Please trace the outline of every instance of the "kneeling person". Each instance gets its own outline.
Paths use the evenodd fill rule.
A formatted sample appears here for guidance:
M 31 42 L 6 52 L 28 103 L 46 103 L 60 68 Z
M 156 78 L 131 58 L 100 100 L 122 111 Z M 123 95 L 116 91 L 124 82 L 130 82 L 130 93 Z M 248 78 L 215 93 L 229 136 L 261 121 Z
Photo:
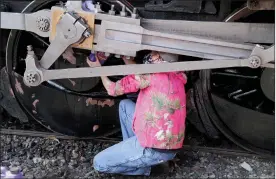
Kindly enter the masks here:
M 167 73 L 160 73 L 141 75 L 129 75 L 116 82 L 112 82 L 106 77 L 101 77 L 103 84 L 109 95 L 116 96 L 139 91 L 140 90 L 136 104 L 130 100 L 126 99 L 121 101 L 119 107 L 120 124 L 123 137 L 123 141 L 100 152 L 94 159 L 94 168 L 101 172 L 128 175 L 150 175 L 151 167 L 173 159 L 175 157 L 177 150 L 181 148 L 183 144 L 185 129 L 186 107 L 186 98 L 184 86 L 187 82 L 186 75 L 181 72 L 171 72 Z M 159 63 L 163 63 L 177 60 L 177 56 L 155 52 L 152 52 L 144 58 L 144 63 L 148 64 Z M 88 61 L 88 63 L 91 67 L 101 65 L 98 61 L 94 62 Z M 124 59 L 125 63 L 130 63 L 131 61 Z

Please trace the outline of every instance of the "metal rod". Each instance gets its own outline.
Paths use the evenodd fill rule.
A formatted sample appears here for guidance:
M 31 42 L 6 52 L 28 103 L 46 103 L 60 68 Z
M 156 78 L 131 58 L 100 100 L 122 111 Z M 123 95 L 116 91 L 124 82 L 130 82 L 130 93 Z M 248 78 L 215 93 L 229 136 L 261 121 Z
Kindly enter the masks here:
M 246 59 L 242 60 L 242 59 L 238 60 L 210 60 L 198 61 L 184 62 L 170 63 L 150 64 L 129 65 L 109 66 L 89 68 L 78 68 L 70 69 L 48 70 L 40 69 L 43 74 L 43 81 L 68 78 L 85 78 L 89 77 L 108 76 L 126 75 L 131 74 L 143 74 L 163 72 L 187 71 L 207 69 L 223 68 L 236 67 L 246 66 Z

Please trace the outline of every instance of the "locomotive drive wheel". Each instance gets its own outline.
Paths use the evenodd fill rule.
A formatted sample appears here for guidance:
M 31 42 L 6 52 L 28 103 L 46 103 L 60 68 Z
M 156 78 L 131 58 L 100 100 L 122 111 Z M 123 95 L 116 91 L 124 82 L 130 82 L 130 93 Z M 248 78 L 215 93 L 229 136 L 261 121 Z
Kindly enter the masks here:
M 195 113 L 189 113 L 187 119 L 197 127 L 201 131 L 205 133 L 210 137 L 214 138 L 222 134 L 238 145 L 248 150 L 259 153 L 268 153 L 274 150 L 274 126 L 275 122 L 274 117 L 274 70 L 266 69 L 231 68 L 231 69 L 210 70 L 188 73 L 189 80 L 195 76 L 197 80 L 190 82 L 187 86 L 192 89 L 187 91 L 190 96 L 187 105 L 189 112 L 189 104 L 193 104 Z M 108 96 L 98 78 L 70 79 L 56 80 L 44 83 L 37 87 L 29 87 L 24 84 L 23 79 L 23 75 L 25 68 L 25 63 L 22 59 L 26 58 L 26 49 L 27 45 L 32 45 L 37 56 L 40 58 L 48 47 L 49 42 L 47 38 L 39 37 L 32 33 L 14 30 L 12 30 L 10 34 L 7 46 L 6 65 L 13 91 L 18 102 L 27 115 L 52 130 L 66 135 L 85 136 L 101 136 L 111 134 L 119 129 L 118 116 L 118 108 L 120 100 L 127 97 L 113 98 Z M 265 19 L 270 23 L 274 23 L 274 14 L 269 11 L 252 12 L 244 6 L 233 13 L 229 13 L 226 9 L 228 16 L 225 21 L 248 22 L 261 22 Z M 87 52 L 74 49 L 74 53 L 77 58 L 76 64 L 71 64 L 61 57 L 57 61 L 51 68 L 66 68 L 87 67 L 86 60 Z M 23 12 L 35 12 L 41 9 L 48 9 L 60 2 L 56 0 L 41 0 L 32 2 L 25 8 Z M 121 64 L 121 60 L 111 57 L 107 61 L 104 65 L 116 65 Z M 108 11 L 110 7 L 109 0 L 101 0 L 103 11 Z M 157 17 L 156 12 L 151 13 L 144 11 L 140 14 L 146 18 Z M 119 11 L 122 7 L 118 4 L 118 1 L 110 0 L 115 5 L 115 9 Z M 122 0 L 120 2 L 130 9 L 133 9 L 128 1 Z M 186 14 L 182 20 L 186 20 L 192 17 Z M 198 20 L 205 16 L 192 16 Z M 261 18 L 268 13 L 270 18 Z M 122 77 L 113 77 L 115 81 Z M 180 12 L 177 17 L 183 17 Z M 163 17 L 173 17 L 171 14 Z
M 274 144 L 275 138 L 275 100 L 275 75 L 274 68 L 261 68 L 257 69 L 243 68 L 233 68 L 229 69 L 209 70 L 200 71 L 200 79 L 195 85 L 196 101 L 201 101 L 200 108 L 205 110 L 198 110 L 199 114 L 208 118 L 212 121 L 222 134 L 239 146 L 247 150 L 261 154 L 268 153 L 274 153 L 275 148 Z M 257 12 L 249 10 L 245 5 L 228 16 L 225 21 L 229 22 L 274 23 L 274 12 L 270 11 L 259 11 Z
M 23 77 L 25 66 L 26 48 L 28 45 L 32 45 L 39 60 L 46 50 L 49 44 L 48 38 L 39 37 L 36 34 L 24 31 L 12 30 L 9 37 L 7 47 L 6 65 L 13 91 L 17 100 L 27 115 L 53 131 L 67 135 L 80 136 L 105 136 L 113 133 L 119 130 L 118 111 L 118 106 L 121 99 L 110 97 L 104 90 L 99 78 L 69 79 L 55 80 L 44 83 L 37 87 L 29 87 L 24 84 Z M 89 54 L 89 52 L 73 49 L 76 57 L 76 64 L 71 64 L 61 56 L 51 68 L 66 68 L 87 67 L 86 58 Z M 49 9 L 54 6 L 61 3 L 57 0 L 41 0 L 32 2 L 22 11 L 26 13 L 35 12 L 42 9 Z M 103 65 L 112 65 L 121 64 L 120 60 L 111 58 Z M 101 1 L 103 10 L 109 9 L 110 5 L 107 1 Z M 120 5 L 115 3 L 115 10 L 121 9 Z M 119 80 L 121 77 L 112 77 Z M 125 7 L 129 7 L 128 3 Z

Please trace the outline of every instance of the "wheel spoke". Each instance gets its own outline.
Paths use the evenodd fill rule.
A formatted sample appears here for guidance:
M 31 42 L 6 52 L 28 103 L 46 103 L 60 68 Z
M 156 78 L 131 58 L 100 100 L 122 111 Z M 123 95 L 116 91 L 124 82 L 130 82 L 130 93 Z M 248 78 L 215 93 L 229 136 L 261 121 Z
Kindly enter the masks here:
M 258 89 L 255 89 L 247 92 L 245 92 L 241 94 L 239 94 L 235 96 L 233 96 L 234 99 L 239 100 L 240 100 L 241 97 L 247 96 L 252 94 L 258 91 L 256 90 Z
M 264 101 L 260 102 L 256 107 L 256 109 L 259 109 L 257 110 L 261 109 L 261 107 L 264 103 Z
M 233 96 L 238 94 L 242 92 L 242 90 L 240 89 L 238 90 L 237 90 L 229 94 L 228 95 L 229 99 L 230 98 Z
M 49 44 L 43 39 L 37 35 L 31 32 L 30 33 L 31 35 L 41 42 L 48 47 L 50 44 Z
M 229 73 L 225 72 L 215 72 L 211 74 L 214 75 L 219 75 L 231 77 L 237 78 L 252 79 L 259 79 L 259 77 L 257 76 L 250 76 L 238 74 Z

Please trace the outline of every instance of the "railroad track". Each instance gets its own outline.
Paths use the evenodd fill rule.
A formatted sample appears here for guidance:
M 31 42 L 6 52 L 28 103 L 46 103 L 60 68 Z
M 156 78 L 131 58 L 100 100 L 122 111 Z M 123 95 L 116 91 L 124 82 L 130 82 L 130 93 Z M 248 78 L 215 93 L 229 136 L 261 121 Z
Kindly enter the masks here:
M 79 138 L 81 137 L 68 136 L 57 133 L 51 132 L 43 132 L 26 130 L 6 129 L 0 129 L 0 134 L 3 135 L 16 135 L 20 136 L 37 137 L 47 138 L 51 139 L 73 140 L 91 140 L 99 142 L 116 143 L 120 142 L 121 140 L 117 138 L 99 137 L 87 137 Z M 264 154 L 263 155 L 257 154 L 243 150 L 233 149 L 229 149 L 217 147 L 197 146 L 188 145 L 184 145 L 182 149 L 183 152 L 191 151 L 196 152 L 206 152 L 218 154 L 223 155 L 232 156 L 253 157 L 257 157 L 266 159 L 270 159 L 274 160 L 274 155 Z

